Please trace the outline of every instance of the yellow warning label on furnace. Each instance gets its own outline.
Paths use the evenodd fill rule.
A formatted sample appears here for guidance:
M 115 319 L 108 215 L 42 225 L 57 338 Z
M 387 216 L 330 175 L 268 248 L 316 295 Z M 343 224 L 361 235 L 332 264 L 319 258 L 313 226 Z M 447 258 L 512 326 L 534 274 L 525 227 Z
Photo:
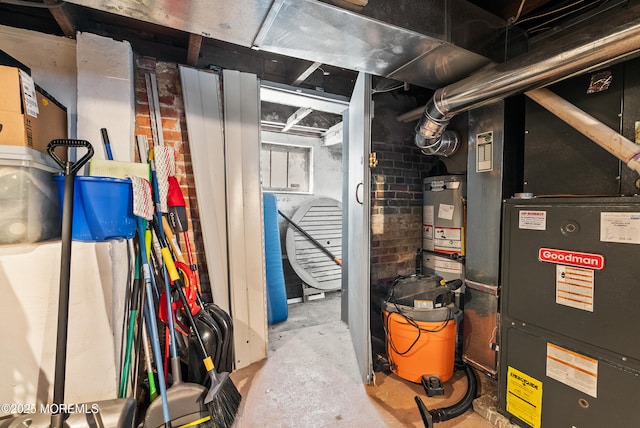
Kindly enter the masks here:
M 509 366 L 507 377 L 507 385 L 506 410 L 534 428 L 539 428 L 541 423 L 542 386 L 541 382 Z

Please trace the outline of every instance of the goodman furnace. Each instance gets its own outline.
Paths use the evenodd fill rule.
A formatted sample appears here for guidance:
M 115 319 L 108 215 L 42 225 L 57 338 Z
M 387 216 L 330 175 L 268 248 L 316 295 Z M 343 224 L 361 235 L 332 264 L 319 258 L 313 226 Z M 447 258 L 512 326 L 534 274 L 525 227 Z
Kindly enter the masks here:
M 640 427 L 640 413 L 637 408 L 640 377 L 640 197 L 577 198 L 547 198 L 513 199 L 504 202 L 502 247 L 499 394 L 499 409 L 519 425 L 535 427 L 598 428 L 607 427 Z

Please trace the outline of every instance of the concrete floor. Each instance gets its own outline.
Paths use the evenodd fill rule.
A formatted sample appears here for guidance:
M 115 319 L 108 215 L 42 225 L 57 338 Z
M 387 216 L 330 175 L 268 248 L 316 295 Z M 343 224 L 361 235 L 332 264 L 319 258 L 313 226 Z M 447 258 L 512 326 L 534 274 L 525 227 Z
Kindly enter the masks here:
M 467 381 L 462 372 L 456 372 L 453 379 L 445 384 L 445 396 L 428 398 L 421 385 L 411 383 L 391 374 L 376 372 L 375 384 L 366 386 L 361 383 L 348 328 L 340 319 L 340 292 L 332 292 L 323 299 L 289 305 L 289 315 L 286 321 L 269 327 L 269 358 L 232 373 L 232 378 L 243 396 L 241 407 L 234 427 L 342 427 L 424 427 L 413 396 L 420 395 L 429 409 L 445 407 L 457 402 L 465 393 Z M 496 427 L 471 409 L 456 419 L 436 424 L 437 428 L 489 428 Z M 481 393 L 487 381 L 482 379 Z

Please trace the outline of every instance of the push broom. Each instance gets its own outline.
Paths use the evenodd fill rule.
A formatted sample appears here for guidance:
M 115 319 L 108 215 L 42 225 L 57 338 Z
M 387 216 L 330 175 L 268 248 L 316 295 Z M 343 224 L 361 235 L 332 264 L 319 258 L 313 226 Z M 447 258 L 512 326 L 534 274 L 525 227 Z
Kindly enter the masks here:
M 204 400 L 214 425 L 219 428 L 229 428 L 233 425 L 242 397 L 230 377 L 228 372 L 217 373 L 213 361 L 206 348 L 198 331 L 197 325 L 189 308 L 189 303 L 184 292 L 182 280 L 176 268 L 164 235 L 157 230 L 160 226 L 154 223 L 153 226 L 156 231 L 156 235 L 160 238 L 161 252 L 171 280 L 184 307 L 184 312 L 190 325 L 194 330 L 197 344 L 202 356 L 204 365 L 210 382 L 209 390 Z

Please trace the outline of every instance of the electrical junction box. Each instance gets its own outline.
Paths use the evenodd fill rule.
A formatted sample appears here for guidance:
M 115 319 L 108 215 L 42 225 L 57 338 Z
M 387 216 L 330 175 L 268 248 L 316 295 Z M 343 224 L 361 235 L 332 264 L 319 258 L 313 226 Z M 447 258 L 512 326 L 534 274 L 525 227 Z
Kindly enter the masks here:
M 635 409 L 640 381 L 640 316 L 634 296 L 637 291 L 640 266 L 635 255 L 640 254 L 640 197 L 608 197 L 604 198 L 548 198 L 514 199 L 505 202 L 503 214 L 503 223 L 499 397 L 500 410 L 523 426 L 565 427 L 640 426 L 640 415 Z

